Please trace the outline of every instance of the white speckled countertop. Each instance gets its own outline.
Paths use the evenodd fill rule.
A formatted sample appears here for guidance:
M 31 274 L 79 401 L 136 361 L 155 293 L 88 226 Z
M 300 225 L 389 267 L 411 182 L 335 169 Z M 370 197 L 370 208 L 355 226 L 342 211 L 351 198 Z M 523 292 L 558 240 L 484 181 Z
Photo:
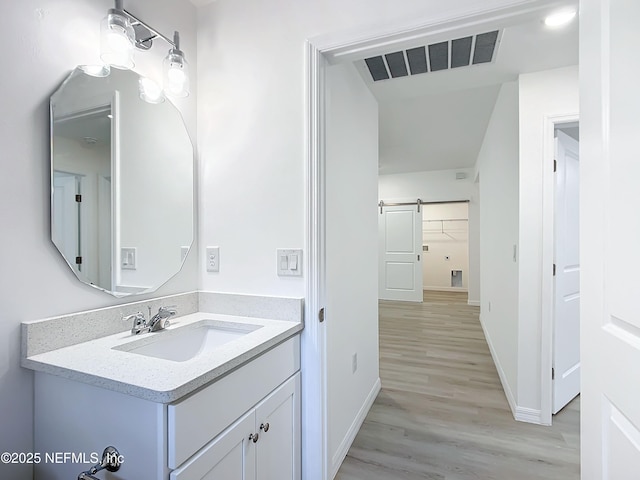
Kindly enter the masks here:
M 304 327 L 301 322 L 267 319 L 210 313 L 194 313 L 171 319 L 171 325 L 164 331 L 134 335 L 127 331 L 46 352 L 23 357 L 22 365 L 27 368 L 127 394 L 160 403 L 172 403 L 220 377 L 301 331 Z M 203 320 L 229 322 L 229 327 L 249 328 L 253 325 L 260 327 L 209 352 L 202 353 L 189 360 L 179 362 L 147 356 L 119 349 L 133 342 L 142 343 L 143 338 L 150 343 L 175 330 Z

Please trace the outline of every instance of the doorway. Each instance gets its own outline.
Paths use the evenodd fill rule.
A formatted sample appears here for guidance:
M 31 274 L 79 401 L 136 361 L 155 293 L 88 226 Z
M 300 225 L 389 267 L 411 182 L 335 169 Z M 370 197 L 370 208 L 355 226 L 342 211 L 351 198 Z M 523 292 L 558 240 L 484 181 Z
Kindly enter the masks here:
M 553 323 L 552 412 L 555 415 L 580 393 L 580 270 L 579 207 L 579 127 L 577 123 L 556 124 L 554 135 L 555 139 L 554 171 L 555 177 L 554 214 L 554 257 L 553 278 L 554 288 L 553 311 Z
M 325 174 L 325 106 L 324 74 L 330 63 L 342 63 L 362 57 L 363 53 L 382 54 L 392 46 L 399 49 L 407 45 L 409 37 L 413 41 L 418 37 L 436 37 L 460 31 L 459 19 L 453 18 L 450 23 L 436 22 L 417 29 L 413 28 L 404 32 L 394 32 L 393 38 L 383 35 L 371 37 L 363 42 L 360 35 L 354 35 L 348 39 L 324 38 L 322 46 L 308 43 L 308 127 L 309 167 L 308 174 L 309 196 L 308 200 L 309 240 L 309 271 L 307 303 L 307 318 L 315 319 L 326 295 L 325 271 L 326 253 L 324 247 L 326 228 L 324 205 L 326 192 L 324 188 Z M 303 348 L 304 364 L 313 364 L 307 385 L 309 394 L 304 396 L 303 416 L 310 421 L 310 428 L 305 439 L 306 445 L 303 462 L 312 468 L 318 467 L 319 475 L 325 478 L 332 470 L 332 451 L 327 451 L 326 428 L 328 415 L 326 393 L 328 374 L 326 332 L 323 325 L 312 322 L 308 324 L 307 343 Z M 466 17 L 464 28 L 466 32 L 486 23 L 488 12 L 476 17 Z M 500 12 L 501 19 L 515 22 L 523 12 L 506 9 Z M 516 249 L 509 246 L 507 259 L 516 258 Z M 525 14 L 529 19 L 533 10 L 541 11 L 546 5 L 538 5 Z M 318 379 L 322 380 L 319 397 L 313 398 L 318 392 Z M 319 459 L 316 452 L 323 452 Z

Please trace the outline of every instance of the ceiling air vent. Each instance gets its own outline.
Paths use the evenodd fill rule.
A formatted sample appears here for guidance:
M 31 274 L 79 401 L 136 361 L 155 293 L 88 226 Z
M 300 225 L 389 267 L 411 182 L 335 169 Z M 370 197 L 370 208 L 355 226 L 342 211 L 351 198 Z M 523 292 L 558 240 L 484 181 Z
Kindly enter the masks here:
M 495 58 L 496 49 L 499 42 L 500 31 L 496 30 L 473 36 L 465 37 L 447 41 L 390 53 L 380 56 L 364 59 L 374 81 L 384 80 L 412 75 L 492 62 Z

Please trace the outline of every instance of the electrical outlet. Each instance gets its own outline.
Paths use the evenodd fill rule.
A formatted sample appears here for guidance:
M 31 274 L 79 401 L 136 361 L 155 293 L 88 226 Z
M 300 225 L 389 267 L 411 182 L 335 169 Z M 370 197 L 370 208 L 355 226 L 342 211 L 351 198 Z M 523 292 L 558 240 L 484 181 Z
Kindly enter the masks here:
M 219 266 L 220 262 L 219 253 L 219 247 L 206 247 L 206 268 L 208 272 L 219 272 Z
M 358 366 L 357 353 L 354 353 L 352 357 L 352 373 L 355 373 L 357 370 Z

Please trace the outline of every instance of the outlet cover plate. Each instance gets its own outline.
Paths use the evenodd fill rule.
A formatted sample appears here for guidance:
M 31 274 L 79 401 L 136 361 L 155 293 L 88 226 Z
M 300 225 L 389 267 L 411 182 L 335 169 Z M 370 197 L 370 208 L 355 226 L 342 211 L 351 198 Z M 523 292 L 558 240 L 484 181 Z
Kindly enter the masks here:
M 220 264 L 220 254 L 219 247 L 206 247 L 206 257 L 205 259 L 207 272 L 219 272 Z

